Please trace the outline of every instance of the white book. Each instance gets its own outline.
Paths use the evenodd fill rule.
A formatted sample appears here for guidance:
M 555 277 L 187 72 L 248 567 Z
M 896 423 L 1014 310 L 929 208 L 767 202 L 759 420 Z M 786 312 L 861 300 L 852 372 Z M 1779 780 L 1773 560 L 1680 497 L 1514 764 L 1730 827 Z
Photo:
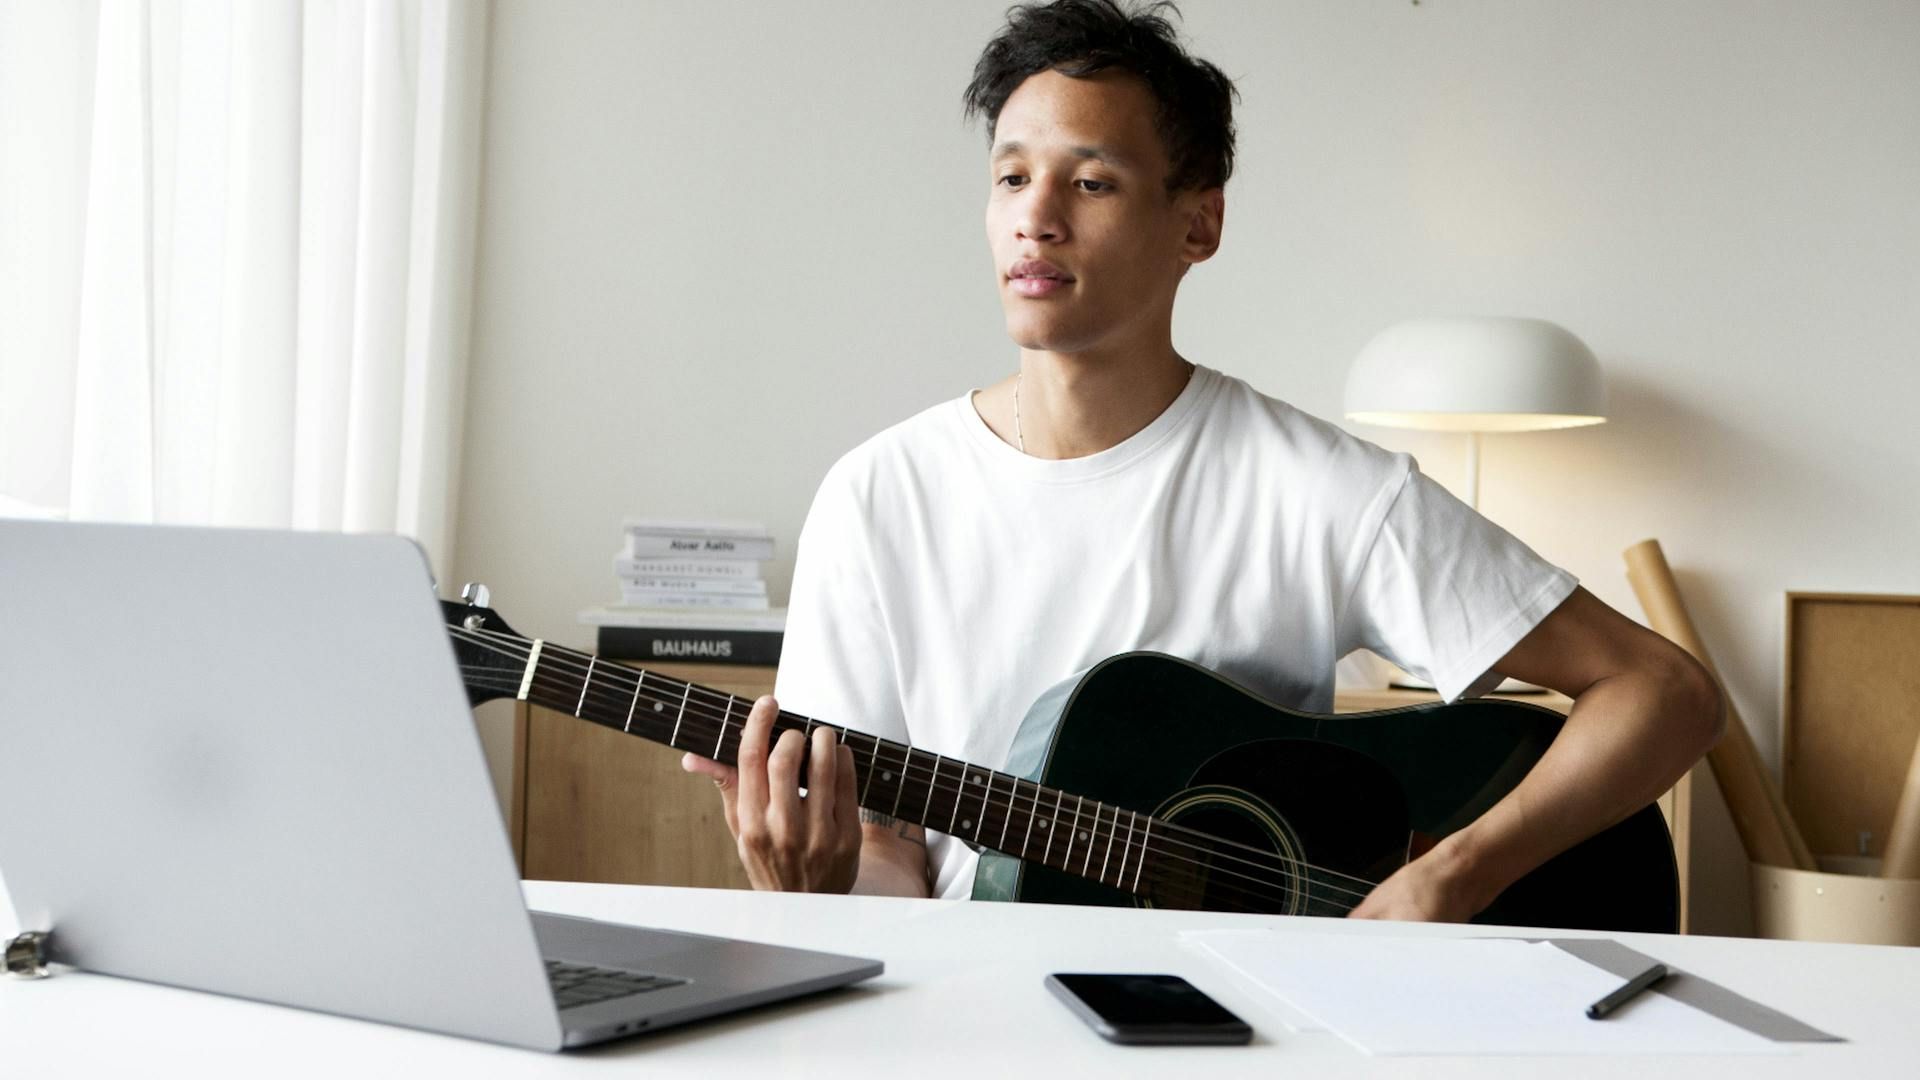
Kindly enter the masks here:
M 785 607 L 772 607 L 762 611 L 645 608 L 627 605 L 609 605 L 580 611 L 579 620 L 584 625 L 619 627 L 648 627 L 677 629 L 784 630 L 786 611 Z
M 748 537 L 648 534 L 630 534 L 619 558 L 689 557 L 767 560 L 774 556 L 774 542 L 771 537 Z
M 756 578 L 762 576 L 764 561 L 730 558 L 639 558 L 616 555 L 614 562 L 614 573 L 620 577 L 663 577 L 701 579 L 724 578 Z
M 766 595 L 739 595 L 715 593 L 690 593 L 655 589 L 643 590 L 622 589 L 623 603 L 631 606 L 673 608 L 729 609 L 734 610 L 767 610 L 771 606 Z
M 767 592 L 766 580 L 758 578 L 694 578 L 621 575 L 619 581 L 623 592 L 642 592 L 652 590 L 690 594 L 699 594 L 765 596 Z
M 771 535 L 764 523 L 755 521 L 629 517 L 622 523 L 627 533 L 634 535 L 718 536 L 740 538 L 765 538 Z

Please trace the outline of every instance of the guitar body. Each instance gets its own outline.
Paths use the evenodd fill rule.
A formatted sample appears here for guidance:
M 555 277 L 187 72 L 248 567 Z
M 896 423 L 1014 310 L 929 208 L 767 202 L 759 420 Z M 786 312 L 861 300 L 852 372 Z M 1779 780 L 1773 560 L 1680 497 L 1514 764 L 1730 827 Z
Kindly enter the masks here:
M 1040 698 L 1014 741 L 1007 772 L 1089 800 L 1132 809 L 1320 872 L 1318 887 L 1278 898 L 1242 889 L 1231 858 L 1195 868 L 1166 906 L 1297 914 L 1341 914 L 1369 888 L 1432 842 L 1470 823 L 1517 785 L 1559 733 L 1564 718 L 1549 709 L 1511 701 L 1473 701 L 1333 716 L 1300 713 L 1272 704 L 1196 665 L 1157 653 L 1116 656 Z M 1506 925 L 1673 932 L 1678 922 L 1678 881 L 1669 833 L 1657 808 L 1650 806 L 1561 854 L 1511 886 L 1473 921 Z M 1156 903 L 1111 885 L 983 850 L 973 896 L 980 899 L 1109 905 Z

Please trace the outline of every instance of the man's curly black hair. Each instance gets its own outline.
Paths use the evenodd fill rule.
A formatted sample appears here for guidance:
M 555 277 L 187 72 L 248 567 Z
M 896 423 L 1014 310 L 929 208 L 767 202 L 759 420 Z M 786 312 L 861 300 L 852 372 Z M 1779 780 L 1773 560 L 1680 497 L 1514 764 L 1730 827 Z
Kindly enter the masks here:
M 964 95 L 965 115 L 986 117 L 988 142 L 992 143 L 999 113 L 1016 88 L 1033 74 L 1053 69 L 1076 79 L 1109 69 L 1127 71 L 1144 81 L 1158 104 L 1155 126 L 1171 162 L 1166 186 L 1169 192 L 1224 186 L 1232 172 L 1234 151 L 1232 104 L 1238 95 L 1231 81 L 1213 64 L 1187 55 L 1162 9 L 1178 16 L 1178 8 L 1166 0 L 1130 12 L 1115 0 L 1055 0 L 1046 4 L 1024 4 L 1009 9 L 1005 28 L 984 48 Z

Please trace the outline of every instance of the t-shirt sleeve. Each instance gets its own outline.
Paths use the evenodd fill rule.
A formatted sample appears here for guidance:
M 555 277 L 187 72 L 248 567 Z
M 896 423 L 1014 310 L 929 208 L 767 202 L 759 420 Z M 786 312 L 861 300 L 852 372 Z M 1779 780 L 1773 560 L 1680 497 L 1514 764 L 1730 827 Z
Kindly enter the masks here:
M 783 709 L 899 742 L 908 742 L 894 656 L 876 589 L 867 514 L 846 460 L 830 471 L 816 494 L 799 539 L 775 691 Z
M 1365 646 L 1431 682 L 1444 700 L 1479 696 L 1504 677 L 1492 667 L 1575 590 L 1577 579 L 1544 560 L 1522 542 L 1457 499 L 1406 460 L 1407 466 L 1370 542 L 1363 536 L 1365 548 L 1341 622 L 1341 654 Z

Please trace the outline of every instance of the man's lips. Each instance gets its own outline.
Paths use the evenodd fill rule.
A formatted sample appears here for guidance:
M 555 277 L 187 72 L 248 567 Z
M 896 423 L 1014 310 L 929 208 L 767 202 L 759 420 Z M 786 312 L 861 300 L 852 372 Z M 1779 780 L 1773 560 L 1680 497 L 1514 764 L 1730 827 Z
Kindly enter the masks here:
M 1017 294 L 1031 298 L 1043 297 L 1056 292 L 1075 280 L 1071 275 L 1050 263 L 1039 259 L 1021 259 L 1012 264 L 1008 272 L 1008 285 Z
M 1008 271 L 1008 280 L 1035 279 L 1050 279 L 1066 282 L 1076 280 L 1071 275 L 1045 260 L 1028 258 L 1015 261 Z

